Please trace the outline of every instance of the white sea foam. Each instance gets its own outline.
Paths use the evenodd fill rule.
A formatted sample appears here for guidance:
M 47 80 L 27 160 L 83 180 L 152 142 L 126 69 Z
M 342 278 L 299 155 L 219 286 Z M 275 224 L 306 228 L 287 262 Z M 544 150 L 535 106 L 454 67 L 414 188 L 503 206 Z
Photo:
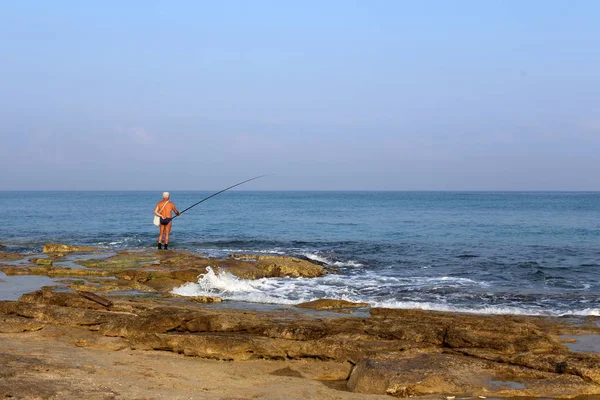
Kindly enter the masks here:
M 303 256 L 311 260 L 315 261 L 329 265 L 331 262 L 331 260 L 330 260 L 325 257 L 315 253 L 302 253 Z
M 336 267 L 360 267 L 364 266 L 364 264 L 351 260 L 344 262 L 340 261 L 336 261 L 331 264 L 332 265 Z
M 188 283 L 172 290 L 172 293 L 184 296 L 218 296 L 228 300 L 234 300 L 260 303 L 283 304 L 295 304 L 295 300 L 289 299 L 284 296 L 278 296 L 272 283 L 265 279 L 251 280 L 241 279 L 225 271 L 217 274 L 211 267 L 207 267 L 207 273 L 200 276 L 197 283 Z
M 600 309 L 587 309 L 575 311 L 549 310 L 539 310 L 531 309 L 515 306 L 498 306 L 468 307 L 454 306 L 441 303 L 387 300 L 373 303 L 374 307 L 390 308 L 395 309 L 416 309 L 433 311 L 454 312 L 477 314 L 508 315 L 548 316 L 600 316 Z
M 326 257 L 316 253 L 305 252 L 301 254 L 310 260 L 319 262 L 325 264 L 329 266 L 340 267 L 360 267 L 364 266 L 363 264 L 353 260 L 343 261 L 334 261 Z
M 482 283 L 467 278 L 447 277 L 404 277 L 382 276 L 372 273 L 353 275 L 330 274 L 319 278 L 266 278 L 254 280 L 241 279 L 225 271 L 217 273 L 209 266 L 206 273 L 200 276 L 197 283 L 189 283 L 174 289 L 172 293 L 185 296 L 218 296 L 226 300 L 274 304 L 296 304 L 321 298 L 327 298 L 368 303 L 374 307 L 401 309 L 415 309 L 482 314 L 498 314 L 560 316 L 566 315 L 579 316 L 600 316 L 600 309 L 590 308 L 572 311 L 542 307 L 505 304 L 500 305 L 450 304 L 446 302 L 457 293 L 449 295 L 440 294 L 419 296 L 422 289 L 449 288 L 458 288 L 458 293 L 470 287 L 481 287 Z M 390 298 L 394 293 L 401 294 L 411 293 L 412 300 L 403 300 Z M 389 298 L 381 301 L 382 296 Z
M 260 250 L 238 249 L 227 249 L 223 248 L 225 249 L 206 249 L 206 251 L 217 251 L 227 253 L 238 253 L 251 254 L 255 253 L 264 254 L 275 254 L 282 255 L 286 253 L 284 252 L 279 250 L 267 249 Z

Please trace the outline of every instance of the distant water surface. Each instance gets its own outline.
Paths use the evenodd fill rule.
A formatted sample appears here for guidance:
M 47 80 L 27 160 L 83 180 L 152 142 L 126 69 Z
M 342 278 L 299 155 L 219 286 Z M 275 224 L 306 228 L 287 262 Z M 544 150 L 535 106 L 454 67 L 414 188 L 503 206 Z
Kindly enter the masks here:
M 199 282 L 178 289 L 181 294 L 211 294 L 234 300 L 279 304 L 289 304 L 325 297 L 367 302 L 377 306 L 472 312 L 547 315 L 600 315 L 600 192 L 272 192 L 228 191 L 202 204 L 174 221 L 171 247 L 218 256 L 234 252 L 247 252 L 307 257 L 337 268 L 340 272 L 315 279 L 266 279 L 254 281 L 240 280 L 227 274 L 217 276 L 210 271 Z M 155 246 L 157 229 L 151 222 L 154 205 L 160 200 L 160 192 L 0 192 L 0 206 L 10 218 L 4 218 L 0 241 L 9 250 L 23 252 L 39 251 L 45 242 L 54 242 L 100 246 L 113 249 Z M 213 192 L 172 192 L 172 200 L 183 209 Z

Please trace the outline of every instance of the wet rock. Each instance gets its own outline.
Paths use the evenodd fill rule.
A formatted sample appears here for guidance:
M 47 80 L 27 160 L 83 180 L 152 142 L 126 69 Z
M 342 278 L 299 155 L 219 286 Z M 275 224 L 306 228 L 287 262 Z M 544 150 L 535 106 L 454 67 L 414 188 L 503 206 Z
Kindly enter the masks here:
M 268 277 L 302 277 L 309 278 L 321 276 L 325 274 L 325 269 L 320 265 L 308 261 L 290 257 L 278 256 L 255 255 L 239 254 L 231 254 L 230 258 L 242 261 L 251 261 L 255 262 L 255 266 L 259 271 L 263 271 Z
M 160 293 L 168 293 L 175 288 L 181 286 L 186 282 L 180 280 L 164 277 L 160 277 L 162 278 L 151 279 L 145 282 L 145 284 Z
M 78 260 L 77 263 L 90 269 L 107 269 L 115 271 L 115 273 L 127 269 L 135 269 L 147 267 L 153 267 L 158 264 L 152 264 L 156 261 L 156 257 L 154 254 L 145 252 L 133 252 L 123 251 L 115 255 L 105 258 L 98 258 L 82 260 Z
M 145 282 L 150 279 L 150 272 L 131 269 L 129 270 L 122 271 L 115 273 L 115 277 L 117 277 L 129 281 Z
M 35 264 L 40 265 L 45 265 L 49 266 L 53 265 L 53 261 L 50 259 L 35 259 Z
M 223 299 L 219 297 L 215 296 L 177 296 L 179 297 L 183 297 L 187 300 L 196 303 L 204 304 L 209 303 L 219 303 L 223 301 Z
M 103 271 L 80 269 L 75 268 L 55 267 L 51 265 L 27 266 L 18 266 L 0 265 L 0 270 L 8 275 L 43 275 L 51 277 L 62 276 L 71 276 L 75 277 L 88 276 L 110 276 L 114 273 L 111 271 Z
M 25 255 L 4 251 L 3 252 L 2 247 L 0 247 L 0 260 L 7 261 L 15 261 L 20 260 L 25 258 Z
M 319 299 L 313 301 L 297 304 L 296 307 L 303 308 L 319 310 L 343 309 L 352 308 L 363 308 L 371 306 L 367 303 L 359 303 L 342 300 L 328 299 Z
M 43 246 L 42 252 L 47 253 L 64 254 L 74 252 L 89 252 L 98 251 L 99 249 L 94 247 L 86 246 L 75 246 L 64 244 L 56 244 L 48 243 Z
M 185 282 L 190 282 L 197 283 L 201 275 L 205 274 L 207 272 L 205 267 L 195 269 L 190 269 L 175 271 L 171 271 L 171 278 L 178 279 Z

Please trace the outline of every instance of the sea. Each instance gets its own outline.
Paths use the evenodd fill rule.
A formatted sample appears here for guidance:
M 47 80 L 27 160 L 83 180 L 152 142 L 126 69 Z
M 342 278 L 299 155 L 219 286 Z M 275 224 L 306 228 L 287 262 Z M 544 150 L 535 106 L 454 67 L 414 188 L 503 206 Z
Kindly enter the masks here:
M 331 268 L 330 273 L 320 278 L 277 278 L 243 280 L 227 273 L 217 274 L 211 269 L 195 283 L 190 283 L 174 290 L 181 295 L 216 295 L 230 301 L 259 304 L 289 305 L 321 298 L 330 298 L 369 303 L 373 307 L 434 310 L 474 313 L 567 316 L 600 316 L 600 192 L 496 192 L 328 191 L 256 191 L 232 190 L 214 197 L 189 210 L 174 220 L 170 248 L 220 257 L 233 253 L 244 253 L 291 256 L 312 260 Z M 0 242 L 5 250 L 26 253 L 39 253 L 45 242 L 98 246 L 111 250 L 155 248 L 159 229 L 152 224 L 154 206 L 161 198 L 161 193 L 148 191 L 2 191 L 0 195 L 0 209 L 3 215 Z M 181 211 L 213 193 L 209 191 L 174 191 L 171 199 Z

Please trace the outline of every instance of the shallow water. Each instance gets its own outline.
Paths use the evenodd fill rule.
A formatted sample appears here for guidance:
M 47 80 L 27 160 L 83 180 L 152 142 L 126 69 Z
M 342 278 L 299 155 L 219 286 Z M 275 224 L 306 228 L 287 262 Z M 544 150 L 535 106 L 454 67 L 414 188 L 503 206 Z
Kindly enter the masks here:
M 520 192 L 260 192 L 230 191 L 215 197 L 175 219 L 170 248 L 196 251 L 215 256 L 243 252 L 289 255 L 309 258 L 337 268 L 339 273 L 315 279 L 276 279 L 252 281 L 236 280 L 233 276 L 208 274 L 196 285 L 188 285 L 183 294 L 218 295 L 226 299 L 274 304 L 289 304 L 326 297 L 365 302 L 378 306 L 471 312 L 546 315 L 600 315 L 600 193 Z M 147 192 L 0 192 L 0 207 L 16 217 L 7 220 L 0 241 L 12 251 L 39 252 L 45 241 L 100 246 L 112 249 L 154 246 L 158 229 L 151 224 L 152 211 L 161 193 Z M 173 200 L 181 210 L 212 193 L 207 192 L 173 192 Z
M 55 282 L 50 278 L 43 276 L 8 276 L 2 272 L 0 272 L 0 300 L 9 300 L 13 301 L 18 299 L 21 295 L 40 289 L 44 286 L 50 286 L 55 285 Z

